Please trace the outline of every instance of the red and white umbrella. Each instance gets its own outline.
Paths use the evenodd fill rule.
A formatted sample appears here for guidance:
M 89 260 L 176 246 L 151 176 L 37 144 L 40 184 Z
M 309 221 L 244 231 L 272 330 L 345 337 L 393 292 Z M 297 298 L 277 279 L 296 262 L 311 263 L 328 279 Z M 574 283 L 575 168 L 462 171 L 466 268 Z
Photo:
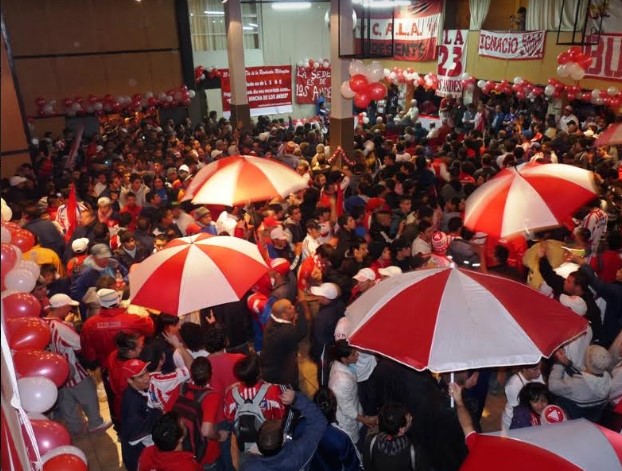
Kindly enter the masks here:
M 475 434 L 468 439 L 469 453 L 460 470 L 463 471 L 500 470 L 509 471 L 578 471 L 583 470 L 622 471 L 622 435 L 599 426 L 585 419 L 580 419 L 548 425 L 528 427 L 510 430 L 505 437 L 498 433 L 492 434 Z
M 238 238 L 226 236 L 205 237 L 204 234 L 176 239 L 167 245 L 163 250 L 152 255 L 139 264 L 133 266 L 129 278 L 131 303 L 171 314 L 183 314 L 207 307 L 237 301 L 267 272 L 268 268 L 256 245 Z
M 596 140 L 595 145 L 598 146 L 609 146 L 622 144 L 622 123 L 613 123 L 601 133 Z
M 548 357 L 562 344 L 584 332 L 588 322 L 556 301 L 527 286 L 508 279 L 455 268 L 437 268 L 406 273 L 383 280 L 366 292 L 347 308 L 346 314 L 350 319 L 349 341 L 352 345 L 381 354 L 418 370 L 430 369 L 435 372 L 450 372 L 476 368 L 506 366 L 537 363 L 542 357 Z
M 308 183 L 292 169 L 281 163 L 264 158 L 248 156 L 233 156 L 218 160 L 202 168 L 193 179 L 183 200 L 191 200 L 196 204 L 220 204 L 230 206 L 252 202 L 270 200 L 279 196 L 284 197 L 295 191 L 308 187 Z
M 480 231 L 501 238 L 517 233 L 562 225 L 575 211 L 597 195 L 592 172 L 569 165 L 559 164 L 528 164 L 518 168 L 506 168 L 489 181 L 485 183 L 466 199 L 464 225 L 473 231 Z

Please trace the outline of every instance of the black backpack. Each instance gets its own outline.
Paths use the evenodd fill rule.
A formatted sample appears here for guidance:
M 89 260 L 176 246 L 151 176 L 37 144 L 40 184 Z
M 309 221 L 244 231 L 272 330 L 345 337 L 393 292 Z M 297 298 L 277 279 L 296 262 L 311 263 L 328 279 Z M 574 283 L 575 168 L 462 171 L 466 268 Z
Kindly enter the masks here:
M 171 410 L 178 413 L 187 429 L 187 433 L 182 444 L 183 450 L 192 452 L 199 462 L 204 456 L 207 449 L 208 439 L 201 434 L 201 428 L 203 421 L 203 414 L 201 405 L 204 398 L 215 391 L 210 388 L 200 390 L 188 389 L 186 383 L 183 383 L 180 388 L 180 393 Z M 184 397 L 188 390 L 192 393 L 192 398 Z
M 234 423 L 234 432 L 239 443 L 245 444 L 252 444 L 257 441 L 258 433 L 260 427 L 265 421 L 265 417 L 260 406 L 266 395 L 271 385 L 265 382 L 252 400 L 242 398 L 237 387 L 233 386 L 232 394 L 237 407 Z

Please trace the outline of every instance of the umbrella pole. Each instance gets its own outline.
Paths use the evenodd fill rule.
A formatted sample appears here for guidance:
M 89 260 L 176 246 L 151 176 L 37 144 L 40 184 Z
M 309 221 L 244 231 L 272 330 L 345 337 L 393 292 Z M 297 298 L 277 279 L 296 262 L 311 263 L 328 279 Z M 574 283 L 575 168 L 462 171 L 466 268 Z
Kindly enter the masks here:
M 454 382 L 454 371 L 450 372 L 450 384 Z M 450 395 L 450 407 L 453 408 L 454 408 L 454 400 L 453 396 Z

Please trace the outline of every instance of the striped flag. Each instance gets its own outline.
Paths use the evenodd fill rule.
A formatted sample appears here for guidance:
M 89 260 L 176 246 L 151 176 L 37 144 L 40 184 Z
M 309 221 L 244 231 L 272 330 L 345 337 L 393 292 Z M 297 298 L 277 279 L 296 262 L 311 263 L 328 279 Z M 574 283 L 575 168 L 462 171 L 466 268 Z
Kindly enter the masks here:
M 75 230 L 78 225 L 77 216 L 78 210 L 75 184 L 71 182 L 70 187 L 70 191 L 67 203 L 66 213 L 67 215 L 68 227 L 65 236 L 65 240 L 67 241 L 71 240 L 71 238 Z
M 78 130 L 69 153 L 66 163 L 65 168 L 69 170 L 73 170 L 75 166 L 75 161 L 81 142 L 84 130 L 84 124 Z

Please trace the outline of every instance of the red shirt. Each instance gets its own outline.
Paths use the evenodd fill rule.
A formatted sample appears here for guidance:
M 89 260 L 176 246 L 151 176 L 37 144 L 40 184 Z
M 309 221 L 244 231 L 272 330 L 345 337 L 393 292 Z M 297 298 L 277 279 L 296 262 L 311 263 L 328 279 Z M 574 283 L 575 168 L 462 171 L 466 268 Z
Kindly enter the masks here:
M 261 379 L 258 383 L 251 387 L 248 387 L 243 384 L 238 382 L 227 389 L 224 400 L 224 412 L 225 418 L 229 421 L 234 421 L 238 406 L 233 397 L 233 390 L 237 389 L 243 399 L 252 401 L 255 397 L 264 383 Z M 275 420 L 280 419 L 284 416 L 285 408 L 280 399 L 281 391 L 280 387 L 276 385 L 270 385 L 260 405 L 262 411 L 266 420 Z
M 619 251 L 611 250 L 607 250 L 591 258 L 590 265 L 602 281 L 609 283 L 615 282 L 617 271 L 622 268 L 622 256 Z
M 223 401 L 222 396 L 213 386 L 210 381 L 210 386 L 216 391 L 206 395 L 203 399 L 201 405 L 203 417 L 202 418 L 203 423 L 212 423 L 215 427 L 218 422 L 219 424 L 218 416 L 222 414 L 223 407 L 222 406 Z M 216 440 L 208 440 L 207 449 L 205 454 L 201 462 L 202 465 L 214 463 L 221 455 L 220 447 L 220 443 Z M 189 391 L 185 394 L 186 397 L 191 398 L 193 397 L 190 391 L 195 390 L 201 390 L 204 388 L 199 388 L 190 382 L 188 382 L 187 387 Z M 180 471 L 184 468 L 176 468 Z
M 225 418 L 223 410 L 223 398 L 227 389 L 233 384 L 239 381 L 235 376 L 233 370 L 236 363 L 246 356 L 242 354 L 222 353 L 210 354 L 208 358 L 212 367 L 212 377 L 210 381 L 210 386 L 216 390 L 219 394 L 221 399 L 218 410 L 217 423 L 224 421 Z
M 161 451 L 155 446 L 151 446 L 144 449 L 140 456 L 138 464 L 138 471 L 202 471 L 202 466 L 196 461 L 191 452 L 185 451 L 169 451 L 167 452 Z
M 114 396 L 114 400 L 112 406 L 111 404 L 113 415 L 114 416 L 119 418 L 121 414 L 121 404 L 123 393 L 129 385 L 127 380 L 131 377 L 131 373 L 127 372 L 123 367 L 123 364 L 129 360 L 123 359 L 119 359 L 117 356 L 118 350 L 114 350 L 109 356 L 105 365 L 108 369 L 110 387 Z
M 148 317 L 143 317 L 132 314 L 128 314 L 124 308 L 114 308 L 108 309 L 102 308 L 99 313 L 87 319 L 83 325 L 80 335 L 81 346 L 83 355 L 88 361 L 92 361 L 96 360 L 100 366 L 104 367 L 110 355 L 116 349 L 115 338 L 119 332 L 136 333 L 146 336 L 151 336 L 154 332 L 154 327 L 152 319 Z
M 128 225 L 128 229 L 132 231 L 136 230 L 136 223 L 142 209 L 142 207 L 138 205 L 134 205 L 130 206 L 126 205 L 121 208 L 120 213 L 127 213 L 131 215 L 131 221 Z

